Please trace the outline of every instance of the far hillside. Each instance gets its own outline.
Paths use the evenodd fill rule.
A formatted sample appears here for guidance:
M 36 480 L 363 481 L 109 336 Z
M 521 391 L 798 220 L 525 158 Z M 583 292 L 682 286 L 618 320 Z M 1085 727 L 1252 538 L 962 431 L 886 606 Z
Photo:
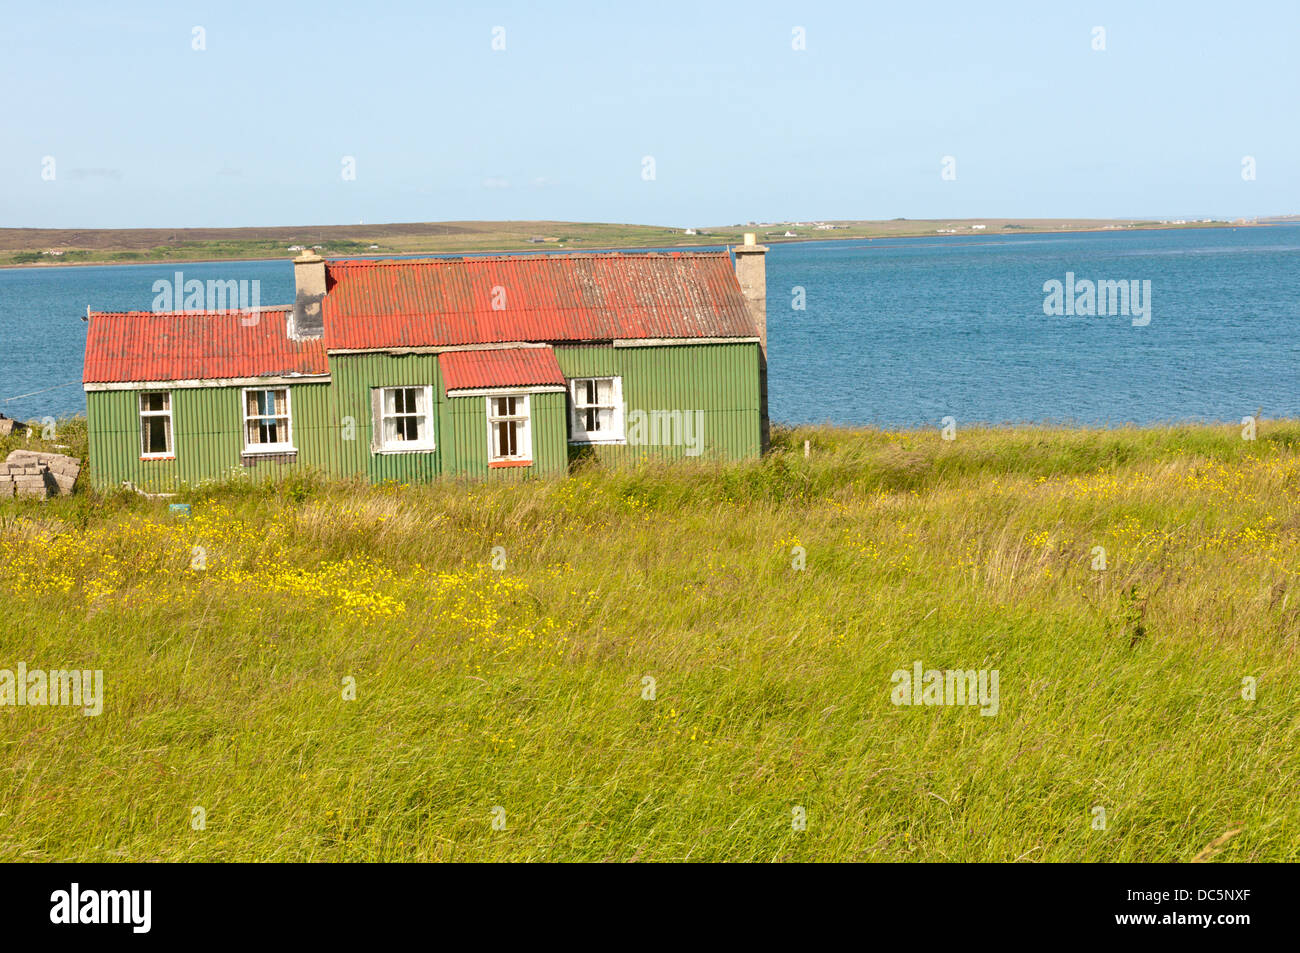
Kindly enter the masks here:
M 1203 221 L 1162 222 L 1132 219 L 1017 219 L 911 220 L 902 218 L 885 221 L 814 221 L 671 227 L 648 225 L 543 221 L 407 223 L 398 224 L 228 228 L 68 229 L 0 228 L 0 265 L 19 265 L 281 258 L 300 248 L 314 248 L 327 255 L 439 254 L 725 245 L 741 243 L 746 232 L 755 232 L 764 243 L 834 239 L 993 234 L 1222 226 L 1227 222 Z

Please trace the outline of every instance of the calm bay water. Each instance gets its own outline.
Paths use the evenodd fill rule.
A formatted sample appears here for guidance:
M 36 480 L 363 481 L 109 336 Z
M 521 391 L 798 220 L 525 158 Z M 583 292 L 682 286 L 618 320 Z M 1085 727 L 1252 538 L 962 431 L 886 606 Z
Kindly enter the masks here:
M 1300 224 L 1255 228 L 909 239 L 775 245 L 767 256 L 771 414 L 775 421 L 934 427 L 948 414 L 960 422 L 1065 422 L 1109 424 L 1187 420 L 1236 421 L 1262 407 L 1264 415 L 1300 417 Z M 263 305 L 292 300 L 292 267 L 284 261 L 0 269 L 0 399 L 81 379 L 87 303 L 99 310 L 149 309 L 154 282 L 182 271 L 186 279 L 260 280 Z M 1043 284 L 1069 272 L 1078 279 L 1151 281 L 1150 324 L 1139 328 L 1125 316 L 1045 316 Z M 19 419 L 85 413 L 79 384 L 0 404 L 0 412 Z M 803 288 L 804 310 L 794 307 Z

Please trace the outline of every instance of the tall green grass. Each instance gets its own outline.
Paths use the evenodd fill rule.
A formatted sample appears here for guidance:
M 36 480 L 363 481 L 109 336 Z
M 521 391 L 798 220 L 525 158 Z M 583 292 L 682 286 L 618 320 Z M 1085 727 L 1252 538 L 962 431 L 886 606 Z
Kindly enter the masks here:
M 314 481 L 192 489 L 190 519 L 171 517 L 165 503 L 122 494 L 0 504 L 0 591 L 6 627 L 0 666 L 102 668 L 105 712 L 95 719 L 65 708 L 0 708 L 0 859 L 129 860 L 1295 860 L 1300 853 L 1297 644 L 1300 633 L 1300 423 L 1270 422 L 1249 442 L 1235 428 L 1186 426 L 1101 431 L 1035 428 L 906 433 L 805 428 L 778 432 L 768 458 L 736 466 L 698 461 L 614 471 L 580 468 L 567 479 L 516 485 L 365 486 Z M 926 669 L 998 669 L 1001 708 L 892 705 L 892 674 L 920 660 Z

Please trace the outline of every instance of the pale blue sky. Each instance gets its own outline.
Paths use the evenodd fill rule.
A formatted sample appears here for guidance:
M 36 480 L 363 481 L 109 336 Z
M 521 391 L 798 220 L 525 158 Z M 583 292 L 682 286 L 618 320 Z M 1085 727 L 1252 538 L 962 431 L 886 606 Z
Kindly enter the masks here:
M 680 225 L 833 218 L 1052 216 L 1231 217 L 1300 212 L 1300 2 L 1279 0 L 1239 4 L 1099 2 L 884 3 L 457 3 L 157 3 L 8 4 L 0 23 L 0 76 L 5 94 L 0 120 L 0 226 L 225 226 L 480 219 L 567 219 Z M 956 181 L 940 178 L 943 156 L 956 157 Z M 356 181 L 341 177 L 344 155 L 356 159 Z M 1253 156 L 1258 177 L 1243 181 L 1242 157 Z M 806 31 L 806 50 L 791 49 L 795 26 Z M 1096 26 L 1105 27 L 1105 52 L 1092 50 Z M 505 28 L 505 51 L 491 49 L 496 26 Z M 206 50 L 192 49 L 195 26 L 205 29 Z M 53 182 L 41 178 L 45 156 L 55 157 Z M 641 176 L 645 155 L 655 159 L 655 180 Z

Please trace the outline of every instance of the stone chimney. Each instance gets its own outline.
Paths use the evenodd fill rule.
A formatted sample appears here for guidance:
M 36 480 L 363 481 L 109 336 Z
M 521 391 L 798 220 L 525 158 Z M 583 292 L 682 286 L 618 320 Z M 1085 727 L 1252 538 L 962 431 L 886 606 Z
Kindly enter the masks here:
M 759 373 L 761 435 L 762 452 L 766 452 L 770 443 L 770 425 L 768 413 L 767 384 L 767 336 L 765 256 L 768 250 L 767 246 L 757 245 L 755 233 L 744 233 L 744 244 L 733 248 L 736 275 L 759 341 L 760 362 Z
M 289 332 L 291 337 L 298 340 L 323 337 L 323 319 L 322 304 L 326 291 L 326 272 L 325 259 L 308 248 L 298 257 L 293 260 L 296 292 Z

